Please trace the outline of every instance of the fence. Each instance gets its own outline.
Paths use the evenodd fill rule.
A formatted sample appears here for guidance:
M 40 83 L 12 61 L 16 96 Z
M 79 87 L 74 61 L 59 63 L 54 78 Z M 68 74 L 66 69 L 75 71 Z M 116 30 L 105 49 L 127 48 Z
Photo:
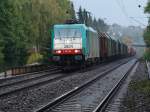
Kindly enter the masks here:
M 18 75 L 27 73 L 36 72 L 42 71 L 48 69 L 48 65 L 33 65 L 31 66 L 27 66 L 19 67 L 15 67 L 9 70 L 9 72 L 6 72 L 6 75 L 13 75 L 11 76 L 15 75 Z

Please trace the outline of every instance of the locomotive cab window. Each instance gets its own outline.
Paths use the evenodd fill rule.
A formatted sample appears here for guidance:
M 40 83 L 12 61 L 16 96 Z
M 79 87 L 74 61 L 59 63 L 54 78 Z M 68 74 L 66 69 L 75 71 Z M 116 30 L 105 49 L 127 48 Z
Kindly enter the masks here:
M 56 29 L 55 32 L 55 38 L 81 38 L 82 36 L 80 29 L 71 29 L 67 28 L 69 29 Z

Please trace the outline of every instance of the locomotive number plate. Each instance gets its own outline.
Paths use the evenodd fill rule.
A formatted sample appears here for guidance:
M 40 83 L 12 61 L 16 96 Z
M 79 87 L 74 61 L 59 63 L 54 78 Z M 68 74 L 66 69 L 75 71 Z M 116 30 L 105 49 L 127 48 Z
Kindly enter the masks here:
M 64 48 L 73 48 L 73 45 L 65 45 Z

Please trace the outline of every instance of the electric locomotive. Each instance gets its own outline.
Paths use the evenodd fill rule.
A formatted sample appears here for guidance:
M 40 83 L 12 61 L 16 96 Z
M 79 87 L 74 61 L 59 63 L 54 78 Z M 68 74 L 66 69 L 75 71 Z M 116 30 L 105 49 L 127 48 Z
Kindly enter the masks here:
M 52 46 L 53 62 L 55 62 L 60 65 L 71 65 L 78 64 L 91 63 L 97 61 L 99 61 L 98 60 L 100 56 L 99 40 L 97 31 L 96 31 L 90 27 L 85 26 L 87 25 L 81 24 L 63 24 L 59 25 L 54 25 L 54 30 L 52 36 Z

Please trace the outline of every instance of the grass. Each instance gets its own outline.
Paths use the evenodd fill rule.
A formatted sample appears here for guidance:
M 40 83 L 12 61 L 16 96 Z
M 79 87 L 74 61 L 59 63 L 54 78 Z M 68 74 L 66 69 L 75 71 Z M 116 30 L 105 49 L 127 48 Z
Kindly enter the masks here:
M 150 95 L 150 80 L 141 80 L 143 81 L 138 81 L 130 83 L 129 88 L 130 89 L 133 91 L 143 93 L 149 95 Z
M 145 60 L 150 61 L 150 52 L 149 51 L 145 52 L 145 53 L 143 57 Z

